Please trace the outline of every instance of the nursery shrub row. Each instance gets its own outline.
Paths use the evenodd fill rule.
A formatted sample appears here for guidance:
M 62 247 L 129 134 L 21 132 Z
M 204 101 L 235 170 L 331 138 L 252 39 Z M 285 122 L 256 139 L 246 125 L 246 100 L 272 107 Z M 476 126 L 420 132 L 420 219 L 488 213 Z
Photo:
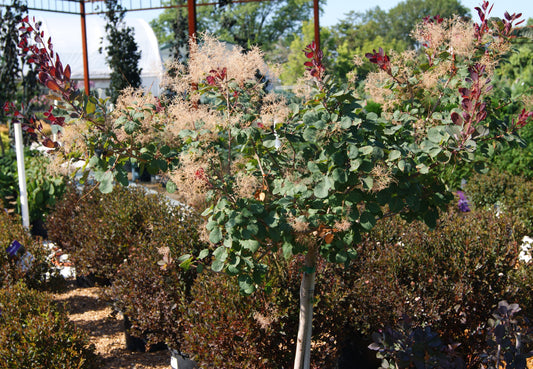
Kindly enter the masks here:
M 209 271 L 197 274 L 194 267 L 187 270 L 179 267 L 179 256 L 202 249 L 198 233 L 201 226 L 199 221 L 183 210 L 172 208 L 160 197 L 147 196 L 141 190 L 118 189 L 108 195 L 70 190 L 49 219 L 50 234 L 73 256 L 77 268 L 86 273 L 95 273 L 111 282 L 107 295 L 132 321 L 132 331 L 145 337 L 147 343 L 165 342 L 169 347 L 189 354 L 203 367 L 230 368 L 252 367 L 256 368 L 291 367 L 298 319 L 298 284 L 302 265 L 301 260 L 286 261 L 281 255 L 268 256 L 269 273 L 265 285 L 250 296 L 240 295 L 237 278 Z M 357 259 L 346 265 L 321 263 L 317 282 L 313 353 L 313 364 L 317 368 L 351 368 L 375 354 L 366 348 L 372 333 L 394 325 L 408 316 L 414 327 L 431 327 L 445 344 L 460 343 L 456 351 L 467 367 L 478 367 L 487 347 L 488 320 L 499 301 L 518 302 L 525 316 L 533 316 L 531 290 L 533 269 L 518 260 L 519 243 L 528 230 L 521 218 L 507 211 L 498 216 L 493 210 L 479 207 L 465 214 L 450 208 L 432 231 L 421 222 L 406 223 L 399 217 L 383 218 L 359 246 Z
M 61 280 L 58 269 L 51 265 L 48 259 L 48 251 L 44 248 L 41 240 L 32 238 L 28 231 L 23 228 L 20 217 L 15 214 L 10 214 L 2 209 L 0 213 L 0 369 L 34 368 L 39 369 L 69 369 L 73 368 L 86 369 L 99 367 L 94 350 L 89 344 L 87 335 L 82 331 L 76 329 L 69 321 L 66 313 L 61 306 L 55 305 L 47 293 L 39 290 L 48 290 L 59 286 L 56 282 Z
M 77 328 L 70 322 L 66 313 L 61 306 L 55 305 L 47 293 L 31 289 L 20 282 L 8 287 L 0 288 L 0 369 L 18 369 L 22 368 L 43 369 L 95 369 L 100 367 L 93 346 L 89 344 L 88 337 L 85 332 Z
M 148 248 L 156 250 L 169 246 L 175 255 L 195 247 L 195 241 L 199 227 L 198 220 L 181 208 L 170 205 L 168 199 L 161 195 L 149 195 L 143 189 L 118 187 L 111 193 L 103 194 L 91 187 L 87 187 L 80 191 L 71 185 L 62 200 L 58 203 L 54 211 L 47 220 L 48 237 L 67 253 L 76 266 L 77 274 L 89 276 L 100 282 L 108 283 L 116 277 L 118 268 L 128 258 L 130 253 L 140 248 Z
M 3 209 L 1 199 L 0 201 L 0 288 L 9 286 L 19 281 L 23 281 L 32 287 L 36 287 L 43 288 L 58 271 L 51 268 L 47 261 L 47 253 L 40 240 L 32 238 L 30 234 L 23 228 L 21 218 L 17 215 L 13 214 L 11 215 Z M 22 247 L 16 252 L 9 253 L 8 250 L 15 241 Z
M 518 216 L 524 224 L 530 231 L 533 230 L 533 181 L 529 180 L 521 176 L 514 176 L 504 172 L 500 172 L 496 170 L 492 170 L 488 174 L 476 176 L 470 179 L 466 185 L 465 190 L 475 206 L 483 208 L 491 208 L 495 211 L 508 212 Z
M 186 304 L 195 275 L 193 268 L 188 271 L 179 267 L 178 257 L 186 253 L 196 253 L 203 248 L 199 238 L 200 224 L 199 219 L 183 208 L 171 205 L 165 196 L 149 194 L 143 189 L 118 187 L 107 195 L 88 188 L 81 191 L 70 186 L 62 200 L 48 219 L 49 238 L 68 253 L 75 266 L 78 275 L 84 275 L 86 280 L 112 286 L 105 294 L 113 303 L 116 309 L 127 316 L 131 324 L 130 333 L 145 339 L 147 344 L 165 342 L 170 347 L 178 348 L 181 314 L 177 307 Z

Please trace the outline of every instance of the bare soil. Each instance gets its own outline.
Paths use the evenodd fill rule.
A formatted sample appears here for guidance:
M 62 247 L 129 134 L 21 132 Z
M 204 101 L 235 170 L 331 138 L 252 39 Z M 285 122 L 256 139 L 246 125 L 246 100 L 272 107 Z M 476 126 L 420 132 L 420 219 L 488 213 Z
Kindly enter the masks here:
M 95 346 L 96 352 L 102 360 L 102 369 L 170 369 L 170 352 L 166 350 L 149 353 L 131 352 L 126 349 L 123 320 L 121 316 L 113 313 L 112 308 L 98 296 L 100 287 L 84 288 L 77 287 L 74 281 L 71 281 L 64 292 L 54 294 L 54 299 L 60 303 L 64 303 L 69 315 L 70 320 L 79 327 L 88 333 L 91 341 Z

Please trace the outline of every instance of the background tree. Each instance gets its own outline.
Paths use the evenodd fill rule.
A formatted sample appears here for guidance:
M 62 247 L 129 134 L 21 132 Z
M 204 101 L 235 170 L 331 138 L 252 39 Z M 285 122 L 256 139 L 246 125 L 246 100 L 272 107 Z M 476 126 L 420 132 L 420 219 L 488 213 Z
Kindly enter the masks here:
M 312 16 L 313 3 L 309 0 L 284 0 L 280 1 L 266 1 L 234 4 L 230 1 L 224 1 L 214 6 L 197 6 L 197 27 L 198 33 L 206 32 L 217 35 L 220 40 L 236 44 L 247 50 L 253 45 L 261 47 L 267 54 L 274 49 L 278 42 L 287 38 L 291 41 L 293 33 L 300 33 L 303 21 L 309 20 Z M 185 8 L 172 9 L 166 10 L 156 19 L 150 22 L 160 44 L 171 42 L 180 47 L 188 44 L 187 21 L 187 13 Z M 176 4 L 183 4 L 183 0 L 177 0 Z
M 523 109 L 533 109 L 533 18 L 529 18 L 527 27 L 517 28 L 514 33 L 515 37 L 512 41 L 514 52 L 510 52 L 496 70 L 494 80 L 494 89 L 495 101 L 504 98 L 510 103 L 502 107 L 495 105 L 502 115 L 516 114 Z M 533 179 L 533 126 L 529 125 L 522 130 L 522 135 L 529 145 L 520 149 L 504 146 L 501 154 L 491 165 L 503 171 Z
M 168 3 L 174 5 L 178 5 L 182 6 L 171 9 L 167 9 L 159 15 L 157 19 L 150 21 L 150 24 L 157 38 L 160 45 L 164 47 L 169 48 L 171 57 L 175 58 L 183 62 L 186 60 L 188 52 L 188 40 L 189 36 L 188 31 L 188 17 L 187 8 L 184 6 L 188 3 L 184 0 L 175 0 Z
M 331 70 L 337 77 L 344 79 L 348 73 L 354 68 L 352 60 L 355 54 L 363 58 L 365 54 L 382 47 L 387 53 L 391 50 L 398 52 L 415 47 L 415 42 L 410 34 L 417 23 L 428 16 L 439 15 L 443 18 L 449 18 L 455 15 L 462 16 L 469 16 L 469 11 L 457 0 L 440 0 L 436 1 L 426 0 L 406 0 L 399 3 L 388 11 L 383 10 L 379 7 L 372 8 L 364 12 L 350 12 L 335 25 L 331 27 L 333 37 L 335 41 L 335 63 Z M 370 63 L 366 62 L 357 67 L 357 75 L 359 80 L 363 80 L 370 70 L 375 70 Z
M 127 87 L 131 87 L 136 88 L 141 86 L 141 68 L 139 68 L 139 62 L 141 55 L 134 38 L 134 29 L 125 25 L 124 20 L 125 11 L 117 0 L 105 0 L 106 9 L 105 18 L 107 21 L 105 29 L 107 33 L 106 38 L 108 43 L 105 49 L 107 55 L 106 59 L 111 69 L 110 84 L 106 92 L 112 102 L 116 102 L 117 98 L 122 90 Z M 102 52 L 102 47 L 99 51 Z
M 22 65 L 23 61 L 19 58 L 18 44 L 19 40 L 18 29 L 18 25 L 27 9 L 20 0 L 14 0 L 11 6 L 0 7 L 0 80 L 2 82 L 0 86 L 0 107 L 3 107 L 5 102 L 10 101 L 17 100 L 18 82 L 22 76 Z M 3 109 L 0 109 L 0 125 L 7 125 L 8 120 Z M 5 156 L 5 150 L 4 143 L 0 135 L 0 145 L 1 155 Z

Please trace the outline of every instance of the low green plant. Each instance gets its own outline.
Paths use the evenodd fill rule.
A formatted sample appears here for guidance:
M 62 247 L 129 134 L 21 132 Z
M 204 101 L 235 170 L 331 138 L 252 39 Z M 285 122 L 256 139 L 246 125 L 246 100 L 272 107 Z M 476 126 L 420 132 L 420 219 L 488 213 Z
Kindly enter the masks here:
M 492 170 L 485 175 L 479 175 L 472 178 L 468 181 L 465 187 L 465 192 L 471 200 L 474 205 L 483 208 L 493 209 L 496 212 L 509 212 L 519 217 L 527 228 L 533 229 L 533 181 L 525 177 L 514 175 L 496 170 Z
M 86 333 L 76 327 L 70 322 L 66 313 L 61 306 L 55 305 L 48 294 L 30 289 L 22 283 L 18 283 L 7 288 L 0 289 L 0 369 L 9 369 L 31 368 L 36 369 L 95 369 L 100 367 L 93 345 L 89 344 L 88 337 Z
M 32 238 L 28 231 L 23 228 L 21 218 L 16 214 L 10 214 L 2 208 L 2 204 L 0 200 L 0 287 L 6 288 L 14 284 L 20 280 L 25 281 L 29 286 L 44 288 L 50 279 L 58 275 L 58 271 L 50 266 L 47 260 L 47 252 L 39 239 Z M 18 241 L 31 256 L 26 258 L 26 260 L 22 260 L 23 255 L 18 253 L 15 257 L 8 255 L 7 250 L 14 241 Z
M 24 150 L 26 182 L 30 222 L 32 226 L 32 233 L 36 235 L 45 236 L 47 231 L 43 228 L 43 220 L 46 216 L 53 208 L 56 202 L 63 194 L 65 187 L 65 182 L 63 177 L 59 176 L 52 176 L 48 174 L 47 169 L 49 159 L 38 151 L 27 149 Z M 16 153 L 11 149 L 4 157 L 0 157 L 0 198 L 11 200 L 3 205 L 21 214 L 20 205 L 17 163 Z
M 14 151 L 8 150 L 4 155 L 0 157 L 0 199 L 4 202 L 3 207 L 7 208 L 12 209 L 16 208 L 16 204 L 18 191 L 18 184 L 16 178 L 16 159 Z

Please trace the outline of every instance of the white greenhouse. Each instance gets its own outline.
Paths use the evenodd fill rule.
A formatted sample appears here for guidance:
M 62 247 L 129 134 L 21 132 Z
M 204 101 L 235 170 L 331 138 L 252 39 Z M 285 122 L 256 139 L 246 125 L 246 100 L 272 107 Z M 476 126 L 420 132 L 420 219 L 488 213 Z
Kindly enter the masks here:
M 72 79 L 78 81 L 80 86 L 83 86 L 84 76 L 82 39 L 80 21 L 79 17 L 70 16 L 39 17 L 38 20 L 42 21 L 42 29 L 45 33 L 45 37 L 51 36 L 54 50 L 58 53 L 63 65 L 69 64 L 72 72 Z M 142 87 L 156 95 L 159 95 L 159 86 L 163 72 L 163 67 L 157 39 L 151 27 L 144 19 L 136 18 L 125 18 L 126 26 L 133 28 L 135 40 L 141 55 L 139 66 L 141 70 Z M 86 18 L 88 62 L 90 85 L 91 90 L 102 91 L 109 86 L 110 69 L 105 60 L 106 56 L 105 48 L 108 44 L 106 39 L 105 26 L 106 22 L 102 17 L 91 16 Z M 98 52 L 101 47 L 103 52 Z

